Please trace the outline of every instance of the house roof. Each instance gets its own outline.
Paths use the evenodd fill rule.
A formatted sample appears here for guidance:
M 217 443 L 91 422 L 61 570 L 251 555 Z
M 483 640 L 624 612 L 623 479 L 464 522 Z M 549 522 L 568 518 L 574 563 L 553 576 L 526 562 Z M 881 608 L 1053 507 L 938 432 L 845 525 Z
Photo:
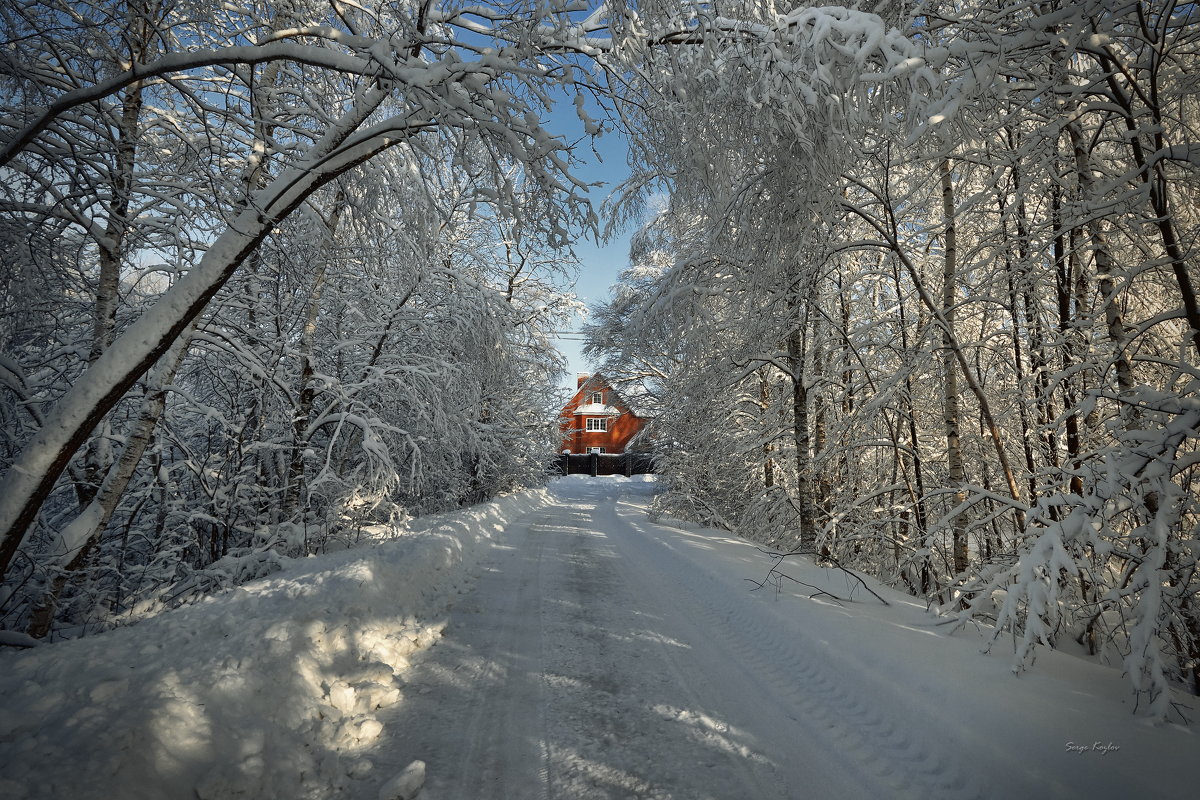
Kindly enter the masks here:
M 643 415 L 639 414 L 625 399 L 621 392 L 613 388 L 609 382 L 599 373 L 595 373 L 582 380 L 576 391 L 563 409 L 564 413 L 572 404 L 576 404 L 573 413 L 577 415 L 603 415 L 618 416 L 624 413 L 628 413 L 641 419 L 646 419 Z M 605 404 L 584 403 L 580 402 L 585 396 L 596 391 L 604 391 L 609 393 L 609 403 Z

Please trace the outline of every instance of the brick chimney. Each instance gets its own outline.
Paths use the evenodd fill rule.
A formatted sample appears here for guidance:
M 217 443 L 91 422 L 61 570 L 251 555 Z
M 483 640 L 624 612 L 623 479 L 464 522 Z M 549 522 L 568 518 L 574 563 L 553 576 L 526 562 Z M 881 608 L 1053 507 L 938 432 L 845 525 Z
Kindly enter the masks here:
M 577 373 L 577 389 L 582 387 L 585 382 L 587 381 L 590 376 L 588 373 L 584 373 L 580 372 L 582 373 Z

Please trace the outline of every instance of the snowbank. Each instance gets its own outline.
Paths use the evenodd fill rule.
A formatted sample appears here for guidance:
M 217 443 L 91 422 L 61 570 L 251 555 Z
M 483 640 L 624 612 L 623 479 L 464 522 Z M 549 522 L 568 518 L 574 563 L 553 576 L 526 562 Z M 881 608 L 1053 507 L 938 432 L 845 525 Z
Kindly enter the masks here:
M 398 677 L 414 651 L 430 646 L 440 635 L 445 610 L 469 579 L 483 546 L 510 522 L 549 502 L 545 490 L 519 494 L 471 509 L 417 520 L 397 540 L 288 563 L 282 572 L 194 605 L 106 634 L 32 649 L 0 653 L 0 694 L 5 698 L 0 730 L 0 798 L 138 798 L 299 798 L 340 796 L 374 768 L 363 754 L 384 730 L 375 712 L 397 702 L 406 688 Z
M 806 719 L 818 719 L 849 765 L 897 782 L 896 796 L 1105 798 L 1184 797 L 1195 792 L 1195 765 L 1200 746 L 1194 727 L 1179 723 L 1180 715 L 1195 720 L 1195 698 L 1177 692 L 1176 722 L 1160 723 L 1134 712 L 1138 704 L 1120 670 L 1058 650 L 1041 650 L 1035 668 L 1016 676 L 1003 639 L 985 655 L 991 632 L 981 627 L 954 631 L 917 599 L 864 577 L 860 581 L 803 557 L 790 558 L 779 568 L 788 578 L 749 593 L 746 580 L 764 581 L 774 561 L 754 544 L 718 530 L 678 521 L 656 524 L 647 520 L 645 503 L 628 502 L 615 506 L 618 519 L 641 534 L 636 541 L 648 543 L 636 562 L 658 567 L 654 581 L 676 591 L 681 608 L 694 604 L 714 635 L 729 634 L 747 669 L 766 676 L 781 704 L 794 704 Z
M 636 474 L 631 476 L 611 475 L 593 477 L 589 475 L 577 474 L 561 476 L 554 479 L 554 484 L 561 484 L 565 487 L 578 486 L 587 487 L 587 486 L 603 488 L 611 484 L 648 483 L 657 483 L 657 476 L 652 474 Z

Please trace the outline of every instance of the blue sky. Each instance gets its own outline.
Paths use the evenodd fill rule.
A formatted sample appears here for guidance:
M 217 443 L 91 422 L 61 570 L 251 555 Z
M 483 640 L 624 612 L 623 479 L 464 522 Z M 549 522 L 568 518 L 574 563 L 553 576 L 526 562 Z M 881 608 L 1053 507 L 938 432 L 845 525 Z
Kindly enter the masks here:
M 582 127 L 570 98 L 564 98 L 549 115 L 547 127 L 570 142 L 579 141 L 575 154 L 582 164 L 576 169 L 577 176 L 588 182 L 603 182 L 603 186 L 593 189 L 589 195 L 597 210 L 614 188 L 630 174 L 627 162 L 628 142 L 620 132 L 608 131 L 590 143 L 584 135 Z M 575 250 L 581 264 L 579 277 L 575 290 L 581 301 L 590 306 L 605 299 L 610 287 L 627 264 L 629 241 L 633 229 L 627 229 L 608 242 L 601 244 L 589 239 L 580 239 L 575 244 Z M 561 385 L 574 391 L 575 373 L 591 371 L 580 352 L 581 342 L 570 339 L 561 339 L 556 343 L 568 358 L 568 371 Z M 598 120 L 602 113 L 590 100 L 587 105 L 587 112 Z

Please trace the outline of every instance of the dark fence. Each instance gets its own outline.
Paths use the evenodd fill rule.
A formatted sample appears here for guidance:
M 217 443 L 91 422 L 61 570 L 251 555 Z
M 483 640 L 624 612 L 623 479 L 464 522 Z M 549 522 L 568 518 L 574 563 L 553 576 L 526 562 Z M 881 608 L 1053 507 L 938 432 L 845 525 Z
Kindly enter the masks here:
M 561 454 L 557 464 L 558 472 L 563 475 L 582 474 L 594 476 L 648 474 L 654 473 L 653 458 L 647 453 L 602 454 L 592 453 L 590 454 Z

